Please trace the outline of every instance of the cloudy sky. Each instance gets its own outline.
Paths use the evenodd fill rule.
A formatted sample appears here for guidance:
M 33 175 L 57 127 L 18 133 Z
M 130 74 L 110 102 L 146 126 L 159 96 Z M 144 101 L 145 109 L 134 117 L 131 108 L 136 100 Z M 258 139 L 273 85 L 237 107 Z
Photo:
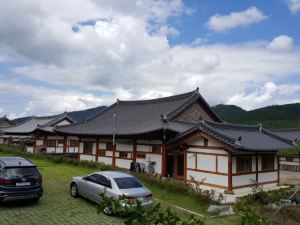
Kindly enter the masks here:
M 0 0 L 0 116 L 6 114 L 11 118 L 30 115 L 46 115 L 110 104 L 118 99 L 147 99 L 181 93 L 200 88 L 200 92 L 212 106 L 221 103 L 238 105 L 248 110 L 268 105 L 300 102 L 300 0 L 245 0 L 241 1 L 227 0 L 68 0 L 21 0 L 17 1 Z

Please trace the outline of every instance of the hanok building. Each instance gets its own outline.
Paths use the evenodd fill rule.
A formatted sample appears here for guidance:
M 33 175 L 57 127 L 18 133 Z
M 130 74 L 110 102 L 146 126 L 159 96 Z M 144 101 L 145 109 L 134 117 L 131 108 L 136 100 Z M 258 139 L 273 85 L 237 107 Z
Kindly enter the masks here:
M 78 152 L 79 146 L 78 137 L 66 137 L 57 135 L 54 131 L 54 128 L 63 125 L 74 123 L 75 121 L 71 118 L 65 113 L 53 116 L 39 117 L 34 116 L 23 123 L 5 128 L 1 129 L 4 133 L 4 138 L 10 140 L 13 142 L 20 142 L 25 143 L 27 147 L 27 151 L 33 153 L 49 153 L 53 154 L 74 153 Z
M 295 171 L 300 171 L 300 153 L 299 155 L 283 156 L 280 157 L 280 167 L 282 170 Z M 272 132 L 275 134 L 287 139 L 296 143 L 299 139 L 300 141 L 300 128 L 294 128 L 290 129 L 281 129 L 273 130 Z
M 85 122 L 57 127 L 55 130 L 58 134 L 67 136 L 71 135 L 79 137 L 80 144 L 79 153 L 79 159 L 100 162 L 123 168 L 129 169 L 132 163 L 139 163 L 148 171 L 163 176 L 169 176 L 189 182 L 198 182 L 202 188 L 214 189 L 220 191 L 226 190 L 230 191 L 248 188 L 255 182 L 262 184 L 266 187 L 277 186 L 279 179 L 279 166 L 276 152 L 280 149 L 292 147 L 293 143 L 266 130 L 259 126 L 246 126 L 223 123 L 221 119 L 214 113 L 199 93 L 198 90 L 174 96 L 150 100 L 130 101 L 118 101 Z
M 3 131 L 1 131 L 1 129 L 14 125 L 14 123 L 5 116 L 3 117 L 1 117 L 0 120 L 0 144 L 6 143 L 4 142 L 6 141 L 3 135 Z

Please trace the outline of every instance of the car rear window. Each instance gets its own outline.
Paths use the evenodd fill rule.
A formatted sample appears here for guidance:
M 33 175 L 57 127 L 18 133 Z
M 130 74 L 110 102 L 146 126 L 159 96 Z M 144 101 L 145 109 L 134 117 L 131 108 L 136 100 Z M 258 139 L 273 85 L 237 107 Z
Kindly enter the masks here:
M 17 177 L 38 177 L 40 175 L 36 167 L 17 167 L 13 168 L 6 168 L 6 176 L 10 178 Z
M 144 186 L 135 178 L 133 177 L 124 177 L 122 178 L 114 178 L 114 179 L 116 183 L 119 188 L 120 189 L 124 189 L 139 188 Z

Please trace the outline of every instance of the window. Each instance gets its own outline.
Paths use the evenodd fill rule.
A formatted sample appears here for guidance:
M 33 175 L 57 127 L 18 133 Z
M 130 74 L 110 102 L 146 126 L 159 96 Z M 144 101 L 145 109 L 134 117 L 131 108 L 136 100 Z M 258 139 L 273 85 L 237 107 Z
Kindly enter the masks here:
M 79 145 L 79 141 L 77 140 L 70 140 L 70 147 L 78 147 Z
M 91 142 L 84 142 L 84 146 L 83 151 L 84 154 L 92 154 L 93 150 L 93 143 Z
M 106 143 L 106 150 L 111 150 L 112 152 L 113 148 L 113 144 L 110 142 L 108 143 Z
M 101 156 L 106 156 L 106 150 L 98 150 L 98 155 Z
M 289 162 L 293 162 L 293 157 L 286 157 L 286 161 Z
M 126 152 L 119 152 L 119 157 L 122 158 L 128 158 L 128 153 Z
M 262 170 L 274 170 L 274 156 L 262 156 Z
M 145 159 L 146 158 L 146 154 L 144 153 L 137 153 L 136 156 L 136 158 L 143 159 Z
M 237 157 L 236 160 L 237 173 L 247 173 L 252 171 L 252 157 L 250 156 L 239 156 L 241 157 Z
M 161 145 L 152 145 L 152 153 L 161 153 Z
M 47 140 L 47 147 L 56 147 L 56 140 Z
M 124 189 L 139 188 L 144 186 L 134 177 L 123 177 L 121 178 L 116 178 L 114 179 L 116 183 L 119 188 L 120 189 Z
M 58 140 L 58 145 L 63 145 L 64 144 L 64 140 Z

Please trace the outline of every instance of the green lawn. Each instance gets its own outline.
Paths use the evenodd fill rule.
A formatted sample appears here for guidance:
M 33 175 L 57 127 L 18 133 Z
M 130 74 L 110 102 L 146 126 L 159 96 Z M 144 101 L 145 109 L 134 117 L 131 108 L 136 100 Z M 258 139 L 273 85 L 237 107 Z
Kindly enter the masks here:
M 64 164 L 56 164 L 47 160 L 43 160 L 31 159 L 38 167 L 43 176 L 44 195 L 43 196 L 38 203 L 17 205 L 12 204 L 0 206 L 0 225 L 16 225 L 20 224 L 25 225 L 73 225 L 78 224 L 82 225 L 86 224 L 90 225 L 103 224 L 115 224 L 113 225 L 123 224 L 121 219 L 113 217 L 109 217 L 102 214 L 96 214 L 96 205 L 82 198 L 75 199 L 70 196 L 69 191 L 69 184 L 71 177 L 79 175 L 85 175 L 94 171 L 95 170 L 89 168 Z M 176 195 L 167 191 L 161 190 L 153 185 L 149 184 L 145 184 L 152 191 L 155 198 L 173 205 L 175 205 L 192 210 L 201 214 L 205 214 L 206 206 L 189 196 L 180 195 Z M 239 224 L 237 217 L 225 217 L 227 218 L 210 219 L 206 219 L 206 224 L 209 225 L 225 224 L 235 225 Z M 0 152 L 0 156 L 8 156 L 8 154 Z M 163 208 L 169 206 L 168 204 L 163 204 Z M 180 210 L 175 211 L 183 214 Z

